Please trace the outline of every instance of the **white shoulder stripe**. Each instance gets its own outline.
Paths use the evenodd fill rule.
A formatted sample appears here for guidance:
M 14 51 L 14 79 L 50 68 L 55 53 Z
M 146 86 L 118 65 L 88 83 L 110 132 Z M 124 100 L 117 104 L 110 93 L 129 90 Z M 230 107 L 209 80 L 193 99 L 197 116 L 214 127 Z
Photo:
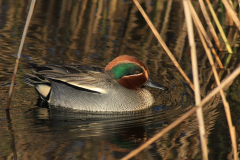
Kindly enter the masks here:
M 92 86 L 82 85 L 71 82 L 65 82 L 68 83 L 77 87 L 85 88 L 86 89 L 97 92 L 104 94 L 105 94 L 109 93 L 105 90 L 101 88 L 99 88 Z

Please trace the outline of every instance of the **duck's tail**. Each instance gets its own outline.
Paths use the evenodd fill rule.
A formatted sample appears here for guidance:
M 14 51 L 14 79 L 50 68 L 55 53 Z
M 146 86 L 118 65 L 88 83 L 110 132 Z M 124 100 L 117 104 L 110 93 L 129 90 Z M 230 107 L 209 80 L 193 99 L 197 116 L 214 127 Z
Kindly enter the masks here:
M 32 72 L 35 72 L 34 74 L 26 74 L 23 76 L 23 80 L 25 83 L 35 87 L 40 97 L 44 100 L 48 100 L 51 88 L 51 84 L 48 79 L 47 79 L 41 75 L 39 74 L 38 74 L 34 71 Z

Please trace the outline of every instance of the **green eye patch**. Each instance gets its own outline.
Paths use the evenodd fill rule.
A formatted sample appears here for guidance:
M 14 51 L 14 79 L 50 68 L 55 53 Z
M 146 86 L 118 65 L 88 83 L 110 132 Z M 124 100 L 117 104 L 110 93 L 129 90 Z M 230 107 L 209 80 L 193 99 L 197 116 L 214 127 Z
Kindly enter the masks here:
M 119 80 L 120 79 L 125 76 L 135 75 L 139 74 L 143 72 L 143 68 L 138 65 L 134 63 L 121 63 L 115 66 L 111 69 L 111 73 L 114 75 L 115 79 Z

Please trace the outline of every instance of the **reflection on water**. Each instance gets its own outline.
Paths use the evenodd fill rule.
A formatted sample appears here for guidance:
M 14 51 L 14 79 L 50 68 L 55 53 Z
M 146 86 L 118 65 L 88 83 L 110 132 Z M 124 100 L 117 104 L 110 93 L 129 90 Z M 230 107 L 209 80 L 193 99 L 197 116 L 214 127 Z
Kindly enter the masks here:
M 11 1 L 3 0 L 0 4 L 0 103 L 0 159 L 11 159 L 15 156 L 21 159 L 120 159 L 167 126 L 177 118 L 190 109 L 194 104 L 194 97 L 193 92 L 181 76 L 161 47 L 139 12 L 131 1 L 79 0 L 47 0 L 37 1 L 33 16 L 26 39 L 16 80 L 9 118 L 6 117 L 5 109 L 6 105 L 6 98 L 11 80 L 14 63 L 30 2 L 18 0 Z M 107 65 L 113 58 L 123 54 L 129 54 L 137 57 L 146 63 L 150 71 L 153 80 L 169 88 L 169 92 L 164 92 L 154 89 L 148 88 L 154 96 L 156 102 L 148 109 L 139 112 L 119 114 L 111 114 L 83 112 L 53 107 L 38 100 L 38 96 L 33 88 L 23 83 L 22 76 L 31 70 L 26 66 L 28 62 L 40 64 L 55 63 Z M 146 0 L 140 2 L 164 40 L 190 79 L 192 79 L 190 57 L 184 14 L 181 0 L 172 1 L 166 0 L 158 0 L 150 1 Z M 198 125 L 196 115 L 193 115 L 136 156 L 137 159 L 201 159 L 201 149 L 199 139 Z M 224 110 L 218 94 L 203 108 L 206 131 L 208 139 L 209 159 L 224 159 L 231 156 L 231 142 Z M 197 39 L 201 93 L 203 97 L 216 86 L 210 66 L 201 45 Z M 226 95 L 230 104 L 234 123 L 238 132 L 240 131 L 239 124 L 239 79 L 238 77 L 226 91 Z M 228 69 L 220 74 L 222 80 L 235 68 L 239 61 L 236 55 L 233 59 Z M 219 55 L 223 62 L 226 55 L 224 53 Z M 199 10 L 199 6 L 195 3 L 195 8 Z M 234 49 L 238 53 L 238 48 Z

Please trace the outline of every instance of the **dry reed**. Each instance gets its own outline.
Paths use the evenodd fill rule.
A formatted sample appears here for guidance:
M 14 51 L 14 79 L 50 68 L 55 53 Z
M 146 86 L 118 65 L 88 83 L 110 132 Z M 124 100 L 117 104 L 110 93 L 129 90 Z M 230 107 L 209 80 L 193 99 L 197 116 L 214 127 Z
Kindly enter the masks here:
M 234 80 L 240 73 L 240 66 L 233 71 L 231 75 L 230 75 L 223 81 L 222 81 L 220 85 L 214 89 L 203 99 L 202 100 L 200 106 L 195 106 L 191 109 L 185 113 L 179 118 L 177 119 L 168 126 L 155 135 L 143 144 L 136 149 L 132 151 L 127 155 L 120 160 L 126 160 L 131 158 L 140 152 L 151 144 L 166 133 L 175 127 L 182 122 L 187 118 L 196 112 L 197 108 L 204 105 L 205 104 L 215 95 L 222 89 Z
M 6 109 L 9 109 L 11 100 L 12 93 L 15 80 L 18 67 L 20 56 L 21 58 L 21 54 L 23 46 L 26 36 L 27 32 L 30 22 L 33 12 L 36 0 L 32 0 L 28 14 L 26 22 L 23 33 L 19 48 L 16 61 L 13 75 L 10 88 L 9 90 L 9 94 L 8 98 L 7 105 Z
M 233 150 L 234 150 L 234 159 L 237 159 L 236 137 L 235 133 L 235 129 L 233 125 L 232 124 L 229 106 L 228 102 L 227 102 L 223 92 L 222 88 L 229 83 L 240 73 L 240 67 L 239 67 L 225 80 L 220 84 L 220 81 L 217 74 L 211 54 L 209 48 L 207 48 L 207 45 L 202 36 L 203 31 L 201 33 L 198 27 L 202 25 L 197 22 L 198 17 L 194 14 L 195 10 L 191 10 L 192 14 L 194 17 L 196 26 L 198 30 L 200 37 L 202 41 L 214 73 L 214 75 L 216 79 L 218 87 L 213 90 L 204 98 L 202 102 L 200 100 L 200 93 L 197 72 L 198 72 L 197 68 L 196 54 L 193 54 L 192 55 L 193 72 L 195 79 L 194 84 L 198 84 L 198 85 L 194 85 L 195 89 L 195 91 L 196 103 L 197 107 L 193 107 L 190 111 L 186 112 L 183 116 L 179 118 L 167 127 L 150 139 L 145 143 L 138 148 L 134 150 L 127 155 L 121 160 L 125 160 L 130 158 L 134 156 L 140 152 L 164 134 L 168 132 L 168 131 L 176 126 L 196 111 L 203 105 L 212 97 L 213 97 L 219 90 L 222 97 L 228 122 L 231 137 Z M 206 144 L 202 144 L 203 158 L 204 159 L 208 159 L 207 154 L 207 150 L 205 132 L 203 118 L 201 121 L 201 125 L 199 127 L 201 133 L 200 132 L 201 142 Z M 191 6 L 191 2 L 188 0 L 183 0 L 184 6 L 185 16 L 189 24 L 190 22 L 191 24 L 191 17 L 189 18 L 189 13 L 190 12 L 185 9 Z M 196 51 L 195 47 L 195 43 L 193 37 L 193 30 L 191 28 L 191 34 L 187 34 L 189 35 L 190 46 L 192 53 Z M 202 115 L 202 111 L 200 110 L 198 117 L 203 117 Z M 193 27 L 190 23 L 190 28 L 188 25 L 188 29 Z M 137 6 L 135 0 L 134 1 Z M 147 24 L 151 24 L 151 22 L 149 23 Z
M 239 30 L 236 30 L 235 34 L 234 34 L 231 46 L 232 48 L 237 41 L 239 34 Z
M 223 66 L 226 68 L 228 64 L 228 63 L 230 60 L 233 53 L 233 52 L 229 43 L 226 36 L 220 23 L 214 10 L 210 2 L 208 1 L 210 0 L 206 0 L 207 3 L 210 11 L 215 22 L 217 26 L 221 36 L 225 44 L 229 54 L 230 54 L 228 57 L 227 61 L 226 59 L 226 64 Z
M 237 150 L 236 137 L 235 128 L 232 123 L 232 120 L 230 112 L 229 104 L 226 99 L 226 98 L 222 89 L 221 88 L 220 93 L 221 97 L 223 101 L 224 107 L 226 114 L 227 119 L 230 133 L 232 144 L 233 149 L 234 153 L 234 160 L 237 160 Z M 207 46 L 207 45 L 199 28 L 198 27 L 197 23 L 195 19 L 193 19 L 195 24 L 200 38 L 206 53 L 212 68 L 216 82 L 219 87 L 220 83 L 220 80 L 218 76 L 218 74 L 214 65 L 214 63 L 210 50 Z
M 237 14 L 230 5 L 229 2 L 225 1 L 227 0 L 222 0 L 223 3 L 225 7 L 230 15 L 231 18 L 232 16 L 232 18 L 239 30 L 240 30 L 240 22 L 237 16 Z
M 221 61 L 218 56 L 213 46 L 213 45 L 210 40 L 201 22 L 198 17 L 198 16 L 195 11 L 192 5 L 193 4 L 189 4 L 190 10 L 192 14 L 195 18 L 197 22 L 198 26 L 202 33 L 209 47 L 210 49 L 211 47 L 212 53 L 213 53 L 220 68 L 224 68 L 221 62 Z
M 202 156 L 204 160 L 207 160 L 208 158 L 207 143 L 205 133 L 205 128 L 203 116 L 202 107 L 200 105 L 201 101 L 200 90 L 199 80 L 198 69 L 197 65 L 198 65 L 197 59 L 196 46 L 194 38 L 194 33 L 193 29 L 191 13 L 190 8 L 190 4 L 189 6 L 190 1 L 188 0 L 183 0 L 183 2 L 185 17 L 187 25 L 188 34 L 189 44 L 191 52 L 191 61 L 192 65 L 193 77 L 195 92 L 195 102 L 197 106 L 200 106 L 197 110 L 197 117 L 199 125 L 200 138 L 201 140 Z
M 199 0 L 199 3 L 203 14 L 209 29 L 218 48 L 221 52 L 222 50 L 222 48 L 219 40 L 212 24 L 208 14 L 205 6 L 203 0 Z
M 237 16 L 237 14 L 233 9 L 231 6 L 234 6 L 231 4 L 230 6 L 229 2 L 225 1 L 227 0 L 222 0 L 223 3 L 227 11 L 230 15 L 231 19 L 232 18 L 240 32 L 240 22 Z M 228 63 L 229 63 L 232 56 L 231 52 L 230 55 L 227 57 L 225 67 L 227 67 Z
M 170 51 L 166 44 L 165 43 L 162 39 L 158 32 L 154 26 L 151 21 L 146 14 L 137 0 L 133 0 L 138 9 L 139 10 L 146 21 L 154 34 L 168 55 L 176 67 L 188 83 L 193 90 L 194 90 L 194 87 L 192 83 L 185 73 L 180 66 L 173 55 Z

